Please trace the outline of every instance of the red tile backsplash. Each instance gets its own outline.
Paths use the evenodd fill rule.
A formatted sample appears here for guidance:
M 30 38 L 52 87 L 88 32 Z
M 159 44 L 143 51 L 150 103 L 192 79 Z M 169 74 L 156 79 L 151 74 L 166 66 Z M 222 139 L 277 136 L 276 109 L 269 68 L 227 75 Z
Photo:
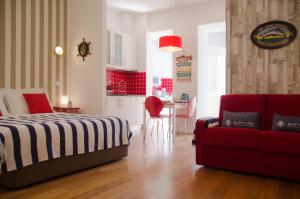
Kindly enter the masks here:
M 161 84 L 156 86 L 153 86 L 152 90 L 152 94 L 155 95 L 155 91 L 161 91 L 165 88 L 168 95 L 171 95 L 173 91 L 173 79 L 171 78 L 161 78 Z
M 166 88 L 166 92 L 168 93 L 172 93 L 173 89 L 173 79 L 171 78 L 161 78 L 161 88 Z
M 146 95 L 146 73 L 144 72 L 133 72 L 119 71 L 115 71 L 107 70 L 107 94 L 115 95 L 119 94 L 138 95 Z

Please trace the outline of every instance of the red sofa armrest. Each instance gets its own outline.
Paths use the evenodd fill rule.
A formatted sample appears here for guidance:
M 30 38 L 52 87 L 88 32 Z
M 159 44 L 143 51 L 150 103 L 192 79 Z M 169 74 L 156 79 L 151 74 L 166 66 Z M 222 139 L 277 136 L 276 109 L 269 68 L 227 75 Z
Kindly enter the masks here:
M 196 146 L 195 148 L 196 152 L 196 163 L 200 165 L 204 163 L 203 161 L 202 146 L 203 137 L 205 133 L 206 129 L 208 129 L 209 122 L 214 122 L 219 121 L 219 118 L 214 118 L 210 117 L 212 118 L 206 118 L 198 119 L 196 123 L 195 134 L 195 140 L 194 142 Z
M 198 119 L 196 123 L 196 130 L 195 128 L 196 132 L 198 130 L 207 128 L 207 126 L 205 124 L 205 120 Z
M 196 125 L 196 130 L 199 129 L 201 129 L 208 128 L 209 124 L 217 122 L 219 122 L 219 118 L 216 118 L 210 117 L 208 118 L 198 119 Z
M 196 138 L 196 143 L 200 144 L 200 140 L 202 140 L 201 137 L 202 135 L 200 134 L 203 134 L 208 127 L 208 126 L 211 122 L 215 122 L 217 121 L 218 123 L 219 119 L 220 118 L 216 118 L 210 117 L 211 118 L 208 118 L 198 119 L 196 123 L 195 133 L 194 131 Z

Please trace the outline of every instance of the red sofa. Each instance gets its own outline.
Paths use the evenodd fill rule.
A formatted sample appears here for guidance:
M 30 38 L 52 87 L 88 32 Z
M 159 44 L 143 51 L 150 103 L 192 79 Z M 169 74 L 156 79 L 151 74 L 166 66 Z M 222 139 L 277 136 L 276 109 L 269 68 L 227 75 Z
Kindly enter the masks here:
M 300 132 L 289 132 L 271 131 L 272 126 L 273 116 L 275 113 L 283 115 L 296 116 L 300 116 L 300 95 L 267 95 L 259 94 L 257 95 L 225 95 L 221 97 L 220 110 L 218 119 L 221 125 L 223 118 L 223 111 L 240 112 L 260 112 L 260 130 L 253 129 L 237 128 L 219 127 L 207 128 L 206 122 L 202 120 L 197 121 L 195 132 L 196 134 L 196 164 L 210 167 L 252 173 L 289 179 L 294 180 L 300 180 Z

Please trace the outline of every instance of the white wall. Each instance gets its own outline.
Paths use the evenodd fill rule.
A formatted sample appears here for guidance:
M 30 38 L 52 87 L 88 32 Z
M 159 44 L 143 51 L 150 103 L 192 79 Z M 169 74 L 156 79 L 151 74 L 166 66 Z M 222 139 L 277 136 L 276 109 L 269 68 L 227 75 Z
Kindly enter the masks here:
M 105 70 L 105 56 L 106 6 L 106 0 L 68 0 L 68 65 L 68 87 L 70 99 L 76 107 L 80 105 L 82 112 L 94 114 L 104 113 L 104 108 L 106 101 L 105 83 L 106 79 Z M 197 25 L 216 22 L 225 21 L 225 2 L 218 0 L 169 11 L 158 12 L 147 15 L 139 15 L 133 17 L 133 30 L 135 30 L 139 39 L 139 65 L 145 72 L 146 62 L 146 34 L 143 33 L 172 29 L 174 33 L 180 35 L 183 39 L 183 48 L 185 50 L 174 56 L 182 54 L 192 54 L 194 58 L 193 63 L 193 81 L 188 83 L 176 83 L 174 84 L 176 94 L 186 92 L 196 97 L 197 91 Z M 88 41 L 92 41 L 91 48 L 92 55 L 87 57 L 84 63 L 77 55 L 77 45 L 81 42 L 83 37 Z
M 163 11 L 152 13 L 148 15 L 148 31 L 152 32 L 171 29 L 175 35 L 181 36 L 183 40 L 183 51 L 178 52 L 174 54 L 174 60 L 177 56 L 184 55 L 193 55 L 192 72 L 192 82 L 177 82 L 175 78 L 176 78 L 176 70 L 174 62 L 173 64 L 174 92 L 177 97 L 182 93 L 187 93 L 191 96 L 197 96 L 198 69 L 197 48 L 197 31 L 198 25 L 219 22 L 225 21 L 225 0 L 212 0 L 212 1 L 196 4 L 197 5 L 188 6 L 168 11 Z M 178 121 L 177 123 L 179 131 L 182 130 L 182 122 Z M 190 132 L 193 127 L 191 122 L 189 122 L 188 127 Z M 198 105 L 202 102 L 198 101 Z
M 106 8 L 106 0 L 68 0 L 68 65 L 69 63 L 68 72 L 68 87 L 70 99 L 73 103 L 74 106 L 78 106 L 81 108 L 81 112 L 92 114 L 104 114 L 105 88 L 106 75 L 105 74 L 105 46 Z M 84 62 L 81 57 L 77 57 L 77 45 L 82 41 L 83 37 L 88 41 L 91 42 L 90 51 L 92 55 L 87 56 Z
M 193 55 L 193 63 L 192 82 L 179 83 L 174 80 L 175 95 L 179 95 L 184 92 L 184 93 L 188 93 L 192 96 L 197 96 L 197 62 L 198 64 L 197 55 L 197 29 L 198 25 L 217 22 L 225 21 L 225 0 L 222 1 L 220 0 L 215 1 L 213 0 L 211 1 L 168 11 L 164 11 L 153 13 L 148 15 L 148 28 L 149 32 L 152 32 L 171 29 L 173 31 L 174 35 L 178 35 L 182 37 L 183 41 L 183 51 L 174 54 L 174 58 L 181 54 L 188 55 Z M 175 66 L 173 67 L 174 78 L 175 78 L 176 72 Z

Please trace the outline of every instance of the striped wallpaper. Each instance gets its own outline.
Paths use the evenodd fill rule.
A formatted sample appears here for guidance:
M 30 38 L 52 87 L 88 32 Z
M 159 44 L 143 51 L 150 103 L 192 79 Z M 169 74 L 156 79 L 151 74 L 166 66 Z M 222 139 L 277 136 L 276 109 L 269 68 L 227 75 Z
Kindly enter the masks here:
M 51 100 L 53 104 L 58 104 L 60 95 L 66 94 L 67 90 L 67 57 L 67 0 L 0 0 L 0 37 L 2 41 L 0 47 L 0 87 L 11 88 L 45 88 L 49 94 Z M 62 46 L 64 50 L 64 55 L 59 57 L 54 54 L 54 48 L 58 45 Z

